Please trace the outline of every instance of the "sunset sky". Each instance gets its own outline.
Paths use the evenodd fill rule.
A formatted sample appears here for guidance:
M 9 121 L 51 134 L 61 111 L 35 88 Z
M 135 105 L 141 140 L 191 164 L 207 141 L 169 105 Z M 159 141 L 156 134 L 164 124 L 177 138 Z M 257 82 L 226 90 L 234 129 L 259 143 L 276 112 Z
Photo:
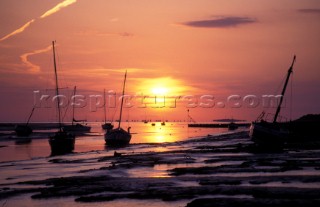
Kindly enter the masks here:
M 135 106 L 125 110 L 124 117 L 128 119 L 155 119 L 186 120 L 188 111 L 196 121 L 207 121 L 223 118 L 233 118 L 253 121 L 265 108 L 260 104 L 254 108 L 247 107 L 248 103 L 242 102 L 242 107 L 234 108 L 225 103 L 225 107 L 218 102 L 226 103 L 229 95 L 238 95 L 242 98 L 247 95 L 254 95 L 260 99 L 262 95 L 280 94 L 284 78 L 295 54 L 298 58 L 294 67 L 293 82 L 289 84 L 286 96 L 286 105 L 282 114 L 288 118 L 296 118 L 309 113 L 320 113 L 320 1 L 315 0 L 152 0 L 13 0 L 0 0 L 0 96 L 0 122 L 26 121 L 35 101 L 34 90 L 52 95 L 54 87 L 52 41 L 56 40 L 57 67 L 62 94 L 72 95 L 73 86 L 77 86 L 77 93 L 85 96 L 88 103 L 86 107 L 77 109 L 77 118 L 92 121 L 102 121 L 103 111 L 101 107 L 94 111 L 90 108 L 90 95 L 102 95 L 104 89 L 121 93 L 124 74 L 128 70 L 126 94 L 134 95 L 178 97 L 176 108 L 170 103 L 163 108 L 152 105 L 152 97 L 145 100 L 146 108 L 142 108 L 137 100 L 133 101 Z M 188 109 L 186 97 L 194 96 L 197 101 L 202 94 L 214 97 L 215 106 L 206 108 L 199 106 Z M 55 121 L 54 109 L 42 107 L 36 110 L 31 121 Z M 112 118 L 116 109 L 109 109 L 109 118 Z M 173 99 L 166 98 L 168 102 Z M 268 112 L 273 113 L 273 108 Z

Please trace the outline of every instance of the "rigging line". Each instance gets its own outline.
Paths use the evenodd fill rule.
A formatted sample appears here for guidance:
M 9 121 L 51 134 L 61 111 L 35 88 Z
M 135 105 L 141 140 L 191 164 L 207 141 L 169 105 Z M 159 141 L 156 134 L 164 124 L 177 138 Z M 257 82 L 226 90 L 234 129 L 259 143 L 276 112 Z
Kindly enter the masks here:
M 71 101 L 69 103 L 69 100 L 67 100 L 67 104 L 66 107 L 64 111 L 64 113 L 62 117 L 62 121 L 65 120 L 65 119 L 67 115 L 67 113 L 69 109 L 69 104 L 71 104 Z M 72 93 L 72 94 L 75 92 L 72 91 L 71 93 L 70 90 L 67 90 L 67 97 L 71 97 L 73 96 L 69 94 Z M 69 99 L 71 100 L 71 98 Z
M 115 122 L 114 121 L 115 116 L 118 108 L 118 101 L 119 97 L 117 100 L 117 94 L 115 94 L 115 104 L 114 111 L 113 111 L 111 123 Z
M 127 118 L 127 129 L 130 125 L 130 108 L 127 108 L 127 115 L 128 113 Z
M 59 82 L 62 87 L 59 87 L 59 89 L 64 89 L 69 87 L 67 86 L 72 84 L 69 84 L 68 79 L 65 77 L 68 75 L 66 70 L 64 70 L 62 61 L 63 61 L 60 56 L 60 49 L 59 47 L 55 47 L 56 55 L 56 60 L 57 68 L 59 68 L 60 74 L 63 74 L 59 76 Z
M 290 97 L 291 95 L 290 100 L 290 122 L 292 120 L 292 116 L 293 104 L 293 83 L 294 79 L 293 81 L 294 75 L 293 71 L 292 73 L 291 82 L 291 93 Z

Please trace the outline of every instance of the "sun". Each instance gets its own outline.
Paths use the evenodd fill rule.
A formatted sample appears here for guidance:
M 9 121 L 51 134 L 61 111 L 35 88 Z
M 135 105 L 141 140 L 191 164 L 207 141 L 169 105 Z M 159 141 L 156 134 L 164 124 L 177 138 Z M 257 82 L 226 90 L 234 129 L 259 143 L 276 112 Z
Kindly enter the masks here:
M 162 87 L 153 87 L 155 88 L 151 88 L 151 93 L 154 95 L 159 96 L 163 96 L 167 95 L 169 91 L 168 88 Z
M 155 107 L 159 107 L 160 108 L 165 107 L 166 98 L 169 98 L 167 97 L 168 95 L 168 90 L 169 92 L 168 88 L 164 87 L 160 87 L 156 86 L 158 87 L 152 87 L 151 89 L 151 93 L 153 97 L 154 95 L 154 105 Z
M 190 87 L 185 86 L 186 84 L 179 80 L 174 79 L 170 77 L 160 77 L 158 78 L 141 78 L 135 87 L 136 91 L 138 91 L 142 93 L 147 96 L 167 96 L 165 97 L 171 96 L 175 96 L 184 93 L 185 91 L 189 91 L 190 93 Z
M 137 79 L 137 83 L 133 88 L 138 92 L 136 92 L 140 104 L 141 102 L 143 107 L 158 110 L 159 108 L 164 109 L 168 109 L 175 108 L 177 103 L 182 95 L 194 91 L 194 88 L 187 86 L 183 81 L 171 78 L 172 77 L 160 77 L 156 78 L 141 78 Z M 165 111 L 161 110 L 161 113 Z

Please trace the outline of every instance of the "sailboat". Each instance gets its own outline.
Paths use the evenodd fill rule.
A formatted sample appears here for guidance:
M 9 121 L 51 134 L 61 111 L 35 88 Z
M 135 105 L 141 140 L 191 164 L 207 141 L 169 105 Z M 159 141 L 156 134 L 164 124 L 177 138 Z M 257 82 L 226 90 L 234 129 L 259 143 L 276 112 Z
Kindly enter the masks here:
M 228 130 L 236 130 L 238 127 L 238 125 L 234 122 L 233 121 L 229 123 L 228 126 Z
M 101 125 L 102 129 L 106 130 L 110 130 L 113 129 L 114 126 L 111 124 L 113 123 L 107 122 L 106 117 L 106 101 L 105 92 L 105 88 L 104 90 L 104 124 Z
M 17 136 L 26 137 L 30 135 L 33 131 L 31 127 L 29 126 L 29 122 L 35 109 L 35 105 L 32 109 L 27 121 L 27 123 L 23 125 L 24 124 L 19 124 L 15 126 L 15 131 L 17 135 Z
M 285 128 L 278 122 L 277 123 L 278 116 L 280 112 L 283 99 L 287 86 L 291 73 L 292 75 L 293 68 L 296 58 L 294 55 L 292 63 L 287 73 L 286 81 L 285 82 L 281 95 L 280 101 L 276 111 L 276 113 L 273 119 L 273 122 L 268 122 L 264 120 L 263 121 L 264 113 L 264 112 L 261 114 L 257 121 L 253 122 L 250 127 L 250 132 L 249 134 L 253 141 L 260 146 L 268 148 L 282 148 L 286 139 L 287 139 L 289 135 L 289 131 Z
M 72 123 L 71 125 L 67 125 L 63 126 L 63 131 L 74 132 L 90 132 L 91 127 L 89 126 L 78 123 L 79 122 L 83 121 L 81 120 L 75 120 L 75 105 L 73 102 L 72 115 Z M 74 93 L 73 97 L 75 97 L 76 93 L 76 86 L 74 86 Z
M 123 98 L 125 90 L 125 85 L 126 81 L 127 71 L 125 73 L 123 88 L 122 93 L 122 97 L 120 109 L 120 116 L 118 122 L 118 127 L 113 129 L 107 130 L 107 131 L 104 136 L 105 137 L 105 141 L 107 146 L 118 147 L 120 147 L 128 145 L 130 143 L 131 137 L 130 128 L 132 127 L 129 127 L 127 131 L 121 128 L 122 111 L 123 105 Z
M 238 124 L 236 124 L 232 116 L 231 121 L 227 126 L 229 131 L 230 130 L 236 130 L 238 128 Z
M 53 53 L 54 64 L 55 82 L 56 87 L 55 88 L 57 100 L 58 118 L 59 127 L 58 131 L 54 133 L 55 134 L 49 137 L 49 142 L 51 149 L 51 155 L 56 155 L 69 153 L 73 151 L 74 149 L 75 139 L 75 135 L 63 130 L 61 121 L 61 117 L 60 100 L 59 95 L 58 78 L 56 66 L 55 49 L 55 44 L 54 40 L 52 43 Z

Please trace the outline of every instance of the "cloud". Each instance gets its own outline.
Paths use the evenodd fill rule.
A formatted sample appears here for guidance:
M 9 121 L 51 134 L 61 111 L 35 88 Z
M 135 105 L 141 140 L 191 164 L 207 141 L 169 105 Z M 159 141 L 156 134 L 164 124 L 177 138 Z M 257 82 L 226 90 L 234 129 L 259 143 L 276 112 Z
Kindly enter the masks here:
M 18 29 L 17 29 L 9 34 L 0 39 L 0 42 L 7 39 L 12 36 L 13 36 L 22 32 L 32 24 L 30 23 L 32 23 L 36 20 L 34 19 L 31 20 Z
M 126 37 L 130 37 L 134 36 L 134 34 L 126 32 L 121 32 L 123 33 L 118 33 L 119 36 Z
M 64 1 L 56 5 L 56 6 L 49 10 L 44 13 L 40 18 L 41 19 L 42 19 L 51 15 L 57 12 L 63 8 L 68 6 L 72 4 L 77 2 L 77 0 L 64 0 Z M 28 22 L 18 29 L 17 29 L 9 34 L 0 39 L 0 42 L 9 38 L 10 37 L 15 35 L 21 33 L 27 28 L 36 20 L 34 19 L 33 19 L 29 21 Z
M 320 9 L 299 9 L 298 12 L 305 13 L 320 14 Z
M 36 72 L 40 72 L 40 66 L 34 64 L 29 61 L 28 58 L 29 56 L 38 54 L 47 52 L 47 51 L 51 50 L 52 46 L 51 45 L 47 47 L 46 48 L 37 50 L 27 53 L 21 55 L 20 57 L 23 63 L 29 68 L 31 72 L 35 73 Z
M 49 16 L 57 12 L 63 8 L 67 7 L 68 6 L 77 2 L 77 0 L 66 0 L 58 4 L 54 7 L 46 12 L 40 17 L 41 19 Z
M 221 18 L 203 20 L 191 21 L 185 22 L 181 24 L 189 27 L 208 28 L 221 28 L 234 27 L 239 25 L 251 23 L 255 23 L 256 21 L 256 19 L 245 17 L 219 17 Z
M 135 35 L 132 33 L 126 32 L 114 33 L 102 32 L 95 30 L 89 30 L 85 31 L 77 32 L 76 35 L 83 36 L 112 36 L 128 37 L 132 37 Z

